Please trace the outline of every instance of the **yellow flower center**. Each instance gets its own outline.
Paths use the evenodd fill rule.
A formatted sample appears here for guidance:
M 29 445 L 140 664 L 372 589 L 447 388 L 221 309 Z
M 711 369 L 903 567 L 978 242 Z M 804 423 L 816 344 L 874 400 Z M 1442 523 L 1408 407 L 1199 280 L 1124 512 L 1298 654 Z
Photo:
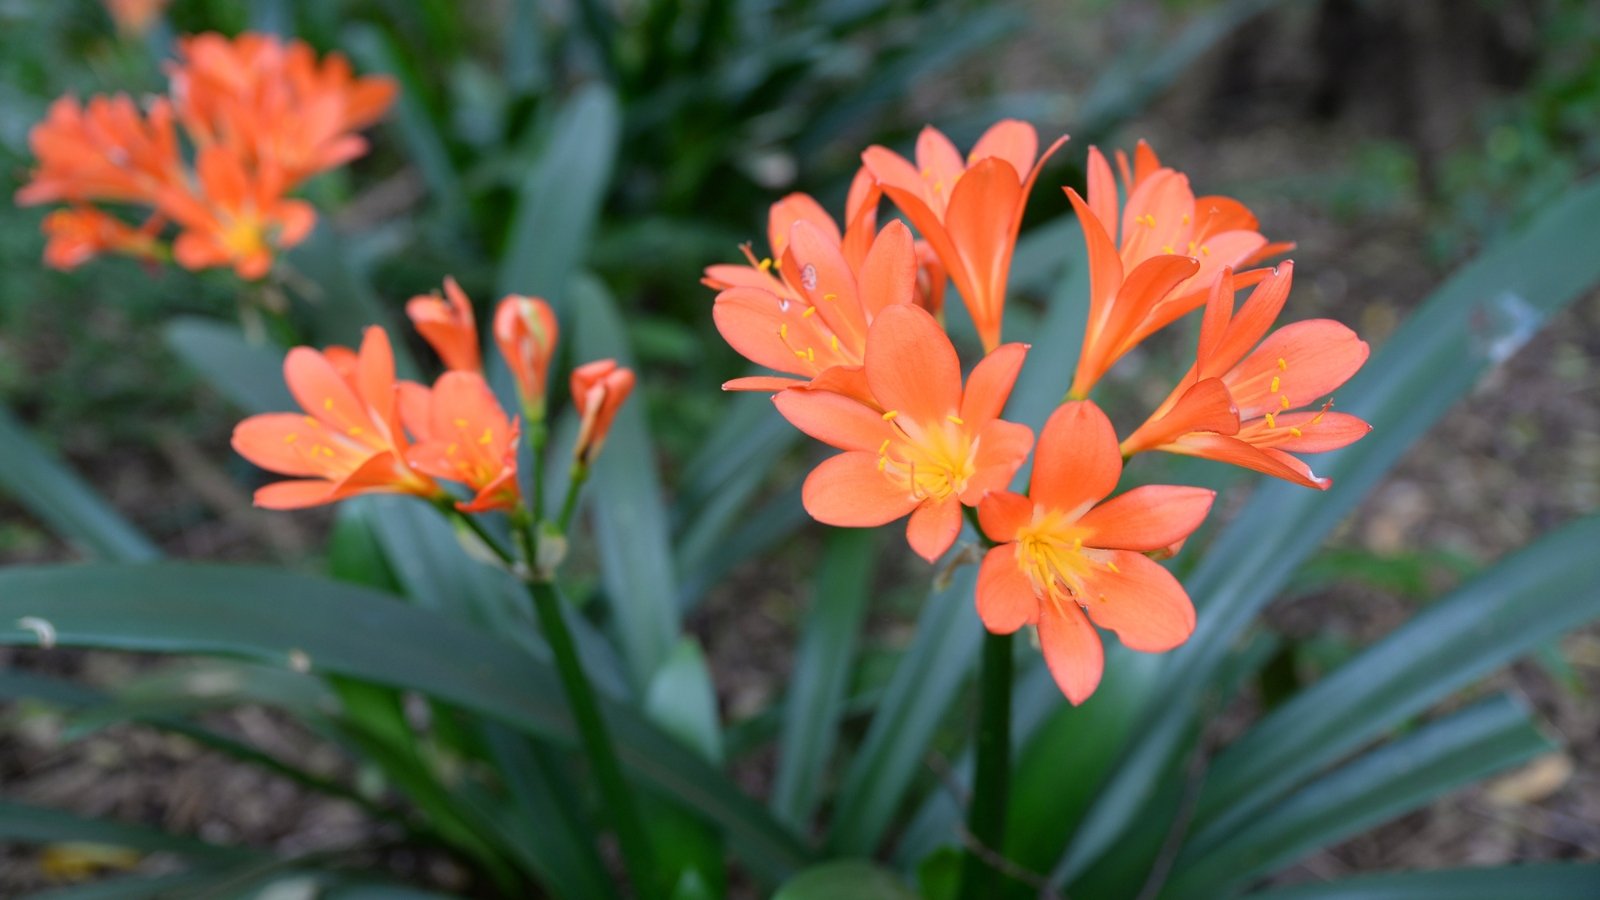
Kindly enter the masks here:
M 975 473 L 976 440 L 965 427 L 965 423 L 953 414 L 944 422 L 920 426 L 913 423 L 896 428 L 900 439 L 886 439 L 879 449 L 879 470 L 919 500 L 943 501 L 965 491 L 969 480 Z M 883 417 L 899 426 L 897 411 L 890 411 Z
M 1045 510 L 1036 514 L 1032 522 L 1019 528 L 1016 537 L 1016 557 L 1020 569 L 1029 579 L 1037 595 L 1059 605 L 1070 598 L 1081 604 L 1091 598 L 1085 595 L 1085 576 L 1096 570 L 1118 571 L 1108 551 L 1085 547 L 1084 540 L 1091 535 L 1090 530 L 1067 521 L 1065 514 L 1058 510 Z

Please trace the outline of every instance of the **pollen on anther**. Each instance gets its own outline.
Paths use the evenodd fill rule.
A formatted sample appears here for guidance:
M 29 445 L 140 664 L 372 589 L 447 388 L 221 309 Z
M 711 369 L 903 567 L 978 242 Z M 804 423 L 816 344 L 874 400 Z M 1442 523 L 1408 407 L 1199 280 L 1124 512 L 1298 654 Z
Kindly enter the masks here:
M 1280 395 L 1280 404 L 1281 408 L 1286 410 L 1290 408 L 1291 403 L 1287 395 Z
M 816 313 L 816 308 L 813 306 L 809 306 L 802 314 L 802 318 L 808 318 Z
M 1290 427 L 1289 430 L 1292 436 L 1296 438 L 1303 437 L 1303 433 L 1301 429 L 1297 427 Z
M 1268 428 L 1273 430 L 1277 427 L 1274 413 L 1266 413 L 1264 417 Z
M 889 421 L 895 418 L 899 414 L 897 410 L 888 410 L 882 414 L 882 420 Z
M 1120 570 L 1114 562 L 1108 561 L 1106 563 L 1107 568 L 1114 574 L 1120 574 Z
M 773 261 L 769 256 L 768 258 L 764 258 L 759 262 L 758 267 L 763 273 L 771 270 L 773 266 Z
M 292 443 L 297 440 L 299 436 L 298 433 L 289 433 L 284 438 L 284 443 Z
M 1201 254 L 1208 256 L 1212 253 L 1211 252 L 1208 246 L 1202 245 L 1200 248 Z
M 1164 254 L 1169 255 L 1173 255 L 1175 252 L 1171 245 L 1163 245 L 1161 249 Z
M 886 437 L 878 449 L 878 455 L 883 456 L 887 454 L 887 450 L 891 442 L 892 441 Z
M 1269 391 L 1275 393 L 1279 391 L 1281 386 L 1281 378 L 1275 375 L 1270 382 Z
M 963 419 L 956 415 L 951 414 L 946 417 L 948 421 L 958 425 L 964 425 L 965 423 Z
M 778 332 L 781 340 L 787 341 L 787 323 L 781 323 Z
M 838 295 L 835 293 L 824 293 L 823 299 L 827 301 L 835 301 L 838 299 Z
M 324 399 L 323 406 L 325 410 L 332 410 L 334 403 L 333 398 L 329 397 Z
M 840 343 L 837 335 L 835 335 L 830 337 L 830 345 L 832 350 L 836 352 L 839 350 Z
M 1285 371 L 1287 370 L 1287 362 L 1285 358 L 1279 357 L 1277 360 L 1277 366 L 1280 370 Z

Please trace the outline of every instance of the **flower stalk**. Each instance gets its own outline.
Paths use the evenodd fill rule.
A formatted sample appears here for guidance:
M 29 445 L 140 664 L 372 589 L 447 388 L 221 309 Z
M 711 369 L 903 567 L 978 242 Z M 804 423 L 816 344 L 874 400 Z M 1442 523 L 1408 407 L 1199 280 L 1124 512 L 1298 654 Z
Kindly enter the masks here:
M 982 653 L 979 720 L 976 741 L 976 766 L 967 822 L 970 844 L 962 861 L 959 897 L 963 900 L 978 900 L 996 895 L 1000 874 L 988 859 L 991 854 L 1003 854 L 1010 781 L 1010 734 L 1013 669 L 1013 634 L 985 633 Z

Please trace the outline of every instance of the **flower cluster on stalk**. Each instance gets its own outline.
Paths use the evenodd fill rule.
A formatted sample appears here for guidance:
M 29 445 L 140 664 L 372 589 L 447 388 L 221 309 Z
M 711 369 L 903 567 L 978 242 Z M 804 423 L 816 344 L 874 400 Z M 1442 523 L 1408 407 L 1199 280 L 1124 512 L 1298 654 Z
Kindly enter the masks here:
M 380 119 L 395 99 L 396 86 L 390 78 L 355 76 L 347 59 L 333 52 L 320 59 L 307 43 L 251 33 L 232 38 L 208 32 L 178 39 L 175 59 L 168 63 L 169 92 L 141 104 L 124 94 L 59 98 L 28 137 L 37 165 L 15 199 L 20 205 L 65 204 L 44 219 L 47 264 L 68 270 L 106 252 L 152 261 L 172 260 L 190 270 L 229 266 L 240 278 L 259 279 L 268 273 L 278 252 L 302 242 L 316 223 L 312 206 L 290 195 L 309 178 L 365 154 L 368 144 L 357 132 Z
M 987 544 L 974 600 L 986 629 L 1003 634 L 1034 625 L 1050 672 L 1071 703 L 1086 701 L 1100 683 L 1104 651 L 1096 627 L 1113 630 L 1130 649 L 1161 653 L 1183 644 L 1195 628 L 1195 607 L 1179 582 L 1156 561 L 1175 554 L 1211 511 L 1213 491 L 1180 485 L 1147 485 L 1116 494 L 1126 461 L 1147 450 L 1186 454 L 1238 465 L 1321 490 L 1331 485 L 1297 455 L 1341 448 L 1368 433 L 1365 421 L 1331 409 L 1330 395 L 1364 364 L 1368 346 L 1337 321 L 1311 320 L 1272 330 L 1290 292 L 1293 264 L 1264 265 L 1293 246 L 1267 240 L 1250 210 L 1230 197 L 1195 195 L 1185 174 L 1163 165 L 1147 144 L 1115 157 L 1118 173 L 1095 147 L 1088 152 L 1088 199 L 1065 189 L 1083 228 L 1090 272 L 1089 317 L 1077 367 L 1059 372 L 1066 395 L 1035 437 L 1030 427 L 1000 418 L 1030 346 L 1001 340 L 1012 254 L 1032 185 L 1065 136 L 1039 154 L 1036 131 L 1009 119 L 992 126 L 966 156 L 931 126 L 918 138 L 914 162 L 880 146 L 867 149 L 850 192 L 843 231 L 815 199 L 796 193 L 771 207 L 768 257 L 707 268 L 705 283 L 718 291 L 713 316 L 721 335 L 744 357 L 779 374 L 736 378 L 725 389 L 772 391 L 778 411 L 800 430 L 841 451 L 812 470 L 801 492 L 806 511 L 826 525 L 878 526 L 906 517 L 909 546 L 931 563 L 956 544 L 964 517 L 974 518 Z M 1149 336 L 1203 308 L 1196 360 L 1163 403 L 1123 440 L 1090 395 L 1105 373 Z M 967 308 L 984 352 L 965 377 L 940 313 L 948 278 Z M 878 228 L 878 205 L 887 197 L 922 237 L 896 219 Z M 1009 490 L 1032 453 L 1027 492 Z M 1236 290 L 1254 286 L 1251 295 L 1236 307 Z
M 280 510 L 316 506 L 367 493 L 408 494 L 451 505 L 463 514 L 499 511 L 522 517 L 525 504 L 518 476 L 518 447 L 525 428 L 535 432 L 535 459 L 542 448 L 548 374 L 556 349 L 558 326 L 549 305 L 540 298 L 512 295 L 502 298 L 494 317 L 495 341 L 515 383 L 521 410 L 508 414 L 490 386 L 484 368 L 472 304 L 454 280 L 446 278 L 443 294 L 414 297 L 407 305 L 407 315 L 447 369 L 431 386 L 397 379 L 389 335 L 379 326 L 368 327 L 359 351 L 341 347 L 292 349 L 283 363 L 286 382 L 302 412 L 253 415 L 235 427 L 233 447 L 260 468 L 292 477 L 259 489 L 254 500 L 261 506 Z M 572 376 L 572 401 L 583 421 L 572 455 L 579 478 L 600 451 L 615 415 L 633 389 L 633 372 L 606 358 L 579 366 Z M 441 481 L 457 484 L 464 497 L 446 490 Z

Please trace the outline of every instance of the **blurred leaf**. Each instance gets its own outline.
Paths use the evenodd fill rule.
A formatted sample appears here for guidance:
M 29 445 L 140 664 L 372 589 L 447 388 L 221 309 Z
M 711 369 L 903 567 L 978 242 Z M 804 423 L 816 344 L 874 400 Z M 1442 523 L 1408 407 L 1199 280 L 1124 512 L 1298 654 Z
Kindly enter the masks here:
M 1573 190 L 1520 235 L 1497 244 L 1441 287 L 1340 392 L 1341 408 L 1371 422 L 1374 432 L 1351 447 L 1321 456 L 1320 464 L 1337 482 L 1329 492 L 1314 492 L 1283 482 L 1263 483 L 1228 527 L 1207 549 L 1185 586 L 1198 608 L 1198 627 L 1190 641 L 1164 658 L 1162 681 L 1149 697 L 1138 742 L 1128 747 L 1051 878 L 1058 885 L 1080 872 L 1130 825 L 1155 774 L 1176 751 L 1186 730 L 1180 710 L 1194 710 L 1228 651 L 1262 607 L 1407 449 L 1492 367 L 1503 362 L 1552 315 L 1600 279 L 1600 256 L 1589 251 L 1600 216 L 1600 182 L 1592 181 Z
M 1431 607 L 1271 713 L 1219 756 L 1210 769 L 1197 811 L 1193 844 L 1199 850 L 1255 818 L 1285 792 L 1322 767 L 1571 628 L 1600 616 L 1600 587 L 1594 579 L 1593 549 L 1600 545 L 1600 517 L 1588 517 L 1552 533 Z
M 0 800 L 0 841 L 34 845 L 69 843 L 92 843 L 126 848 L 145 853 L 170 853 L 198 860 L 216 862 L 244 861 L 263 858 L 259 851 L 248 848 L 221 846 L 141 826 L 97 818 L 87 818 L 63 811 Z
M 1247 895 L 1258 900 L 1445 900 L 1505 900 L 1509 898 L 1572 898 L 1600 896 L 1600 864 L 1588 863 L 1538 863 L 1522 865 L 1360 875 L 1328 882 L 1306 884 L 1274 889 Z
M 909 890 L 892 872 L 865 860 L 840 860 L 819 865 L 805 870 L 783 884 L 771 900 L 915 900 L 917 895 Z
M 1358 583 L 1418 600 L 1428 598 L 1435 590 L 1432 584 L 1436 575 L 1442 572 L 1457 578 L 1472 575 L 1481 567 L 1477 560 L 1459 552 L 1448 550 L 1426 550 L 1388 554 L 1380 554 L 1358 548 L 1328 548 L 1309 561 L 1296 574 L 1290 588 L 1298 593 L 1308 593 L 1343 583 Z
M 163 330 L 167 344 L 203 380 L 242 410 L 251 413 L 293 410 L 298 407 L 286 385 L 283 370 L 283 351 L 275 347 L 249 342 L 236 326 L 191 315 L 172 319 Z
M 162 552 L 53 454 L 37 443 L 7 409 L 0 407 L 0 458 L 6 462 L 0 468 L 0 487 L 29 512 L 84 554 L 111 561 L 140 562 L 160 558 Z
M 883 541 L 877 530 L 839 529 L 830 532 L 814 584 L 811 610 L 806 614 L 784 706 L 777 772 L 769 801 L 776 816 L 797 828 L 804 829 L 820 803 L 823 774 L 836 748 L 844 701 L 855 659 L 857 642 L 873 582 L 874 563 Z
M 619 135 L 619 113 L 614 95 L 602 85 L 590 84 L 574 96 L 549 126 L 549 138 L 536 166 L 529 171 L 521 188 L 498 280 L 498 293 L 544 296 L 562 316 L 571 311 L 566 301 L 572 274 L 581 266 L 610 181 Z
M 693 637 L 683 637 L 652 680 L 645 701 L 646 714 L 664 731 L 695 751 L 709 763 L 720 764 L 723 756 L 715 690 L 704 655 Z
M 527 733 L 576 744 L 556 674 L 508 642 L 370 590 L 267 568 L 176 564 L 138 566 L 14 567 L 0 571 L 0 624 L 30 615 L 47 614 L 62 645 L 235 656 L 281 665 L 296 659 L 312 669 L 414 690 L 511 725 Z M 630 710 L 601 697 L 605 715 L 614 728 L 622 761 L 642 783 L 694 809 L 724 828 L 734 849 L 760 876 L 775 877 L 803 864 L 810 855 L 797 839 L 721 774 Z M 34 633 L 9 624 L 0 631 L 0 644 L 32 644 Z
M 1432 723 L 1360 757 L 1312 783 L 1251 820 L 1224 841 L 1207 849 L 1188 848 L 1179 856 L 1163 897 L 1214 897 L 1329 844 L 1424 805 L 1436 797 L 1551 749 L 1553 745 L 1533 727 L 1524 705 L 1500 695 Z
M 676 643 L 680 627 L 668 519 L 646 418 L 644 391 L 637 391 L 618 412 L 590 478 L 588 508 L 593 519 L 595 547 L 600 557 L 602 581 L 610 604 L 610 622 L 636 685 L 647 686 Z M 615 358 L 621 365 L 632 365 L 625 324 L 613 301 L 598 282 L 586 276 L 574 284 L 577 317 L 575 347 L 580 359 Z M 554 453 L 565 453 L 567 448 L 556 447 Z
M 395 338 L 404 333 L 396 327 L 395 307 L 385 303 L 374 290 L 366 272 L 362 270 L 344 238 L 327 219 L 319 222 L 311 236 L 284 256 L 290 275 L 289 282 L 303 298 L 311 323 L 310 341 L 320 347 L 335 344 L 358 348 L 367 327 L 382 326 L 389 333 L 398 376 L 413 379 L 418 369 L 405 340 Z
M 914 777 L 923 770 L 923 757 L 936 729 L 963 686 L 979 648 L 983 631 L 972 602 L 976 581 L 975 566 L 963 566 L 953 573 L 949 586 L 930 593 L 919 616 L 914 640 L 895 669 L 866 734 L 844 774 L 828 842 L 831 852 L 841 855 L 874 853 L 898 810 Z

